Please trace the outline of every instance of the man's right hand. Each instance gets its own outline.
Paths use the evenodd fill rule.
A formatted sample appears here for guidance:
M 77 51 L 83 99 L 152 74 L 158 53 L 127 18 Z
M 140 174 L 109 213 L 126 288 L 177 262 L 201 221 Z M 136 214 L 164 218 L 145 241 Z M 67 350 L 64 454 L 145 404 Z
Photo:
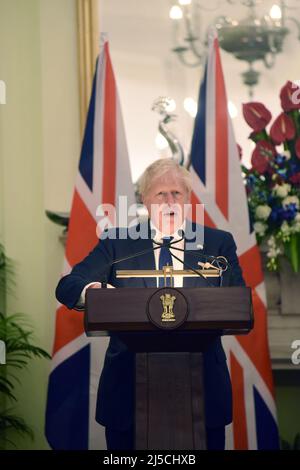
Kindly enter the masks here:
M 88 288 L 101 288 L 101 284 L 97 282 L 96 283 L 89 285 Z M 109 284 L 107 284 L 107 288 L 115 288 L 115 287 Z
M 85 298 L 86 290 L 90 288 L 94 288 L 92 289 L 98 288 L 96 289 L 102 288 L 101 283 L 99 282 L 93 282 L 95 283 L 91 283 L 86 286 L 85 287 L 82 291 L 81 294 L 78 304 L 80 306 L 85 304 Z M 107 288 L 113 288 L 115 287 L 107 283 Z

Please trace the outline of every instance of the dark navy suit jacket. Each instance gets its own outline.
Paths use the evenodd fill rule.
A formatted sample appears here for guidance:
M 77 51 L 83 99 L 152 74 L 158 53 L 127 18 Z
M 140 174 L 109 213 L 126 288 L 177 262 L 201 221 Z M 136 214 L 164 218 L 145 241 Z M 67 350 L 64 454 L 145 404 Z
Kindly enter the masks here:
M 153 252 L 110 266 L 112 261 L 152 248 L 152 242 L 150 238 L 146 239 L 119 239 L 117 230 L 117 239 L 112 239 L 109 231 L 85 259 L 74 267 L 71 272 L 60 280 L 56 290 L 57 300 L 71 309 L 77 305 L 83 288 L 90 282 L 103 280 L 105 274 L 108 283 L 116 287 L 156 287 L 156 279 L 147 278 L 116 279 L 116 269 L 155 269 L 155 261 Z M 117 430 L 125 430 L 133 426 L 134 418 L 135 358 L 133 353 L 128 350 L 124 343 L 119 340 L 117 336 L 112 336 L 109 343 L 99 384 L 96 414 L 96 420 L 101 424 Z M 223 426 L 232 422 L 232 397 L 231 384 L 224 351 L 219 336 L 204 354 L 204 378 L 206 426 L 211 427 Z M 225 231 L 204 227 L 204 238 L 203 249 L 194 250 L 193 254 L 185 253 L 184 261 L 194 268 L 199 268 L 198 261 L 203 261 L 201 255 L 224 255 L 228 260 L 231 267 L 223 276 L 223 286 L 243 286 L 244 282 L 236 253 L 236 246 L 232 235 Z M 207 283 L 201 277 L 184 278 L 183 287 L 206 287 Z M 216 287 L 220 282 L 216 279 L 209 279 Z M 194 256 L 199 253 L 199 258 Z M 194 231 L 196 226 L 192 224 Z

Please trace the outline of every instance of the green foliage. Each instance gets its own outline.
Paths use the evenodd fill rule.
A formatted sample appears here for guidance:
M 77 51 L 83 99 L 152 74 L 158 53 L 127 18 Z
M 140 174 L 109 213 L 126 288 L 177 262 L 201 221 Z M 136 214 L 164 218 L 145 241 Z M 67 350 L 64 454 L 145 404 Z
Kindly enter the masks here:
M 4 410 L 0 412 L 0 449 L 4 449 L 5 443 L 9 443 L 10 445 L 15 446 L 13 441 L 7 437 L 10 431 L 14 431 L 20 434 L 27 435 L 33 440 L 33 433 L 30 427 L 25 423 L 24 419 L 13 414 L 9 414 L 14 410 Z
M 25 422 L 23 418 L 15 415 L 14 406 L 17 401 L 15 387 L 20 381 L 17 375 L 18 370 L 24 369 L 33 358 L 50 358 L 48 353 L 33 343 L 33 331 L 25 315 L 21 313 L 9 315 L 5 315 L 5 295 L 9 289 L 13 284 L 13 268 L 12 264 L 5 255 L 3 246 L 0 243 L 0 309 L 0 339 L 5 342 L 6 350 L 6 364 L 0 366 L 0 448 L 4 448 L 5 442 L 13 443 L 8 437 L 10 431 L 15 431 L 21 434 L 25 434 L 33 438 L 33 432 Z
M 283 439 L 281 439 L 281 449 L 284 450 L 300 450 L 300 433 L 297 433 L 292 444 L 291 444 L 287 441 Z

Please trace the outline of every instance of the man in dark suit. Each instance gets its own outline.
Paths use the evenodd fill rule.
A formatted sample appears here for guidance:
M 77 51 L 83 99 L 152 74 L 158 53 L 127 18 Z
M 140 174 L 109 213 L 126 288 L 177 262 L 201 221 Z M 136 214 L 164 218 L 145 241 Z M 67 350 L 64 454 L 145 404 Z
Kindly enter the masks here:
M 162 159 L 155 162 L 147 168 L 140 180 L 140 193 L 149 215 L 149 220 L 129 229 L 121 229 L 105 232 L 96 248 L 66 276 L 61 279 L 56 290 L 57 299 L 68 307 L 73 308 L 84 300 L 86 288 L 99 288 L 105 275 L 108 283 L 114 287 L 155 287 L 160 285 L 156 279 L 144 278 L 120 279 L 116 278 L 116 269 L 157 269 L 161 267 L 162 256 L 169 258 L 171 263 L 170 251 L 188 265 L 199 269 L 199 262 L 203 261 L 204 255 L 223 256 L 228 260 L 230 267 L 223 275 L 223 286 L 244 285 L 241 271 L 236 253 L 236 246 L 231 233 L 197 225 L 186 220 L 184 208 L 189 201 L 191 189 L 190 173 L 171 159 Z M 99 385 L 96 415 L 96 420 L 106 428 L 107 449 L 112 450 L 134 449 L 134 405 L 135 359 L 134 355 L 117 336 L 112 336 L 106 354 Z M 225 426 L 232 421 L 232 399 L 231 384 L 225 355 L 219 336 L 204 354 L 204 378 L 207 449 L 225 449 Z M 207 286 L 206 280 L 198 277 L 179 279 L 175 277 L 175 287 L 186 287 Z M 172 247 L 161 248 L 153 253 L 153 238 L 160 242 L 170 241 L 170 236 L 173 241 L 178 240 L 178 248 L 186 249 L 189 242 L 189 252 L 173 251 Z M 149 250 L 146 254 L 112 265 L 113 261 L 133 255 L 144 250 Z M 214 278 L 211 282 L 217 287 L 220 281 Z M 199 233 L 203 235 L 201 244 L 197 243 Z M 180 231 L 185 234 L 185 239 L 181 240 Z

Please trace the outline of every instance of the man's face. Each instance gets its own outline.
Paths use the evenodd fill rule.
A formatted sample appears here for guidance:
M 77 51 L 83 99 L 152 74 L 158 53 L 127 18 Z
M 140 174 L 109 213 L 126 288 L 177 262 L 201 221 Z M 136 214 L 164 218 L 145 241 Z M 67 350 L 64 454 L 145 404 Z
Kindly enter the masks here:
M 150 217 L 153 223 L 159 230 L 162 234 L 173 234 L 182 224 L 186 215 L 184 212 L 184 204 L 189 203 L 189 193 L 180 175 L 173 171 L 170 171 L 154 179 L 147 193 L 143 198 L 143 202 L 147 209 Z

